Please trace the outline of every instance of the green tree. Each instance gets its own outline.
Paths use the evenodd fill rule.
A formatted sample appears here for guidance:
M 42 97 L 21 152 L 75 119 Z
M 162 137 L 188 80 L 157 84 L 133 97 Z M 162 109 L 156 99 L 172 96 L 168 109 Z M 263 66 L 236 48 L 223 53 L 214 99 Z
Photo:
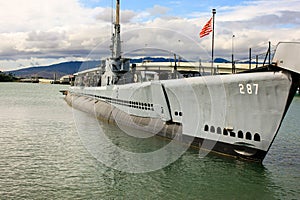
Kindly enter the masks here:
M 17 78 L 12 75 L 14 74 L 8 73 L 8 74 L 1 71 L 0 72 L 0 82 L 12 82 L 17 80 Z

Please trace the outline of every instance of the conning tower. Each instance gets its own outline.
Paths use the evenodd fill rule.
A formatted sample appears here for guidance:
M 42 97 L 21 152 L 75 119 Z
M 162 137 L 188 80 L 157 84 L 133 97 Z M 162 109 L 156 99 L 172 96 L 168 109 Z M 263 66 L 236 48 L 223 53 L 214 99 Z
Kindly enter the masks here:
M 114 24 L 114 31 L 112 35 L 112 58 L 110 59 L 111 65 L 111 70 L 114 72 L 128 72 L 130 63 L 129 59 L 123 58 L 122 59 L 121 46 L 121 38 L 120 33 L 121 35 L 120 18 L 120 0 L 116 0 L 116 20 Z

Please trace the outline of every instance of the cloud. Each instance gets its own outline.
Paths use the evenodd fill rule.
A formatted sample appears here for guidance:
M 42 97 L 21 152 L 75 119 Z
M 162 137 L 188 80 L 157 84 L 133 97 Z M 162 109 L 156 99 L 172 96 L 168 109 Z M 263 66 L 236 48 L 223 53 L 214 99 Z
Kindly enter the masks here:
M 0 63 L 1 69 L 11 67 L 16 68 L 30 65 L 32 58 L 38 63 L 45 65 L 53 62 L 74 59 L 86 59 L 94 48 L 94 57 L 98 59 L 102 56 L 109 55 L 109 49 L 111 33 L 111 8 L 103 7 L 84 7 L 76 0 L 54 0 L 50 1 L 30 0 L 25 1 L 11 0 L 0 2 L 1 11 L 0 16 L 0 52 L 1 58 Z M 219 57 L 231 57 L 232 34 L 236 34 L 235 45 L 237 57 L 247 57 L 249 48 L 253 47 L 254 52 L 263 51 L 267 48 L 267 44 L 269 40 L 275 44 L 280 41 L 300 41 L 300 11 L 296 8 L 300 8 L 300 1 L 292 0 L 288 1 L 259 0 L 250 1 L 234 6 L 218 7 L 216 18 L 216 35 L 215 54 Z M 203 25 L 207 22 L 211 15 L 210 10 L 206 12 L 189 14 L 184 17 L 168 15 L 171 8 L 155 4 L 152 8 L 137 11 L 129 10 L 121 10 L 122 37 L 124 53 L 143 48 L 157 48 L 179 53 L 185 57 L 197 60 L 201 57 L 206 58 L 210 55 L 211 41 L 210 36 L 200 39 L 199 33 Z M 177 1 L 178 4 L 184 1 Z
M 29 0 L 25 1 L 13 0 L 8 1 L 1 1 L 0 5 L 1 7 L 0 18 L 2 19 L 0 23 L 0 32 L 4 32 L 9 31 L 18 32 L 31 31 L 36 29 L 41 30 L 47 30 L 52 27 L 59 27 L 69 25 L 73 25 L 77 23 L 86 23 L 89 16 L 93 14 L 92 10 L 89 10 L 80 6 L 79 2 L 72 0 L 55 0 L 49 1 Z
M 61 32 L 47 31 L 33 31 L 28 34 L 27 42 L 28 41 L 32 41 L 45 42 L 58 41 L 66 38 L 66 36 L 64 32 L 60 33 Z
M 300 12 L 296 11 L 279 11 L 279 12 L 272 14 L 267 14 L 259 16 L 256 16 L 252 18 L 244 20 L 239 20 L 239 19 L 235 21 L 231 20 L 227 21 L 221 21 L 220 24 L 221 26 L 229 28 L 234 30 L 245 29 L 254 29 L 261 30 L 273 28 L 287 28 L 300 27 Z
M 114 10 L 110 8 L 103 8 L 102 11 L 97 14 L 96 19 L 99 20 L 104 21 L 102 22 L 107 22 L 111 23 L 112 21 L 112 16 L 115 16 L 115 10 Z M 121 18 L 121 23 L 129 23 L 133 18 L 137 16 L 138 15 L 134 12 L 130 10 L 121 10 L 121 14 L 120 12 Z
M 170 9 L 170 8 L 158 5 L 154 5 L 153 8 L 151 8 L 147 10 L 150 14 L 155 16 L 160 15 L 165 15 Z
M 65 33 L 65 32 L 45 31 L 33 31 L 28 33 L 28 37 L 26 38 L 26 42 L 25 49 L 36 49 L 42 51 L 42 50 L 58 48 L 64 48 L 67 42 L 66 42 L 68 39 Z
M 285 10 L 287 11 L 279 11 L 279 12 L 275 14 L 271 14 L 263 15 L 258 17 L 254 17 L 253 19 L 246 21 L 243 23 L 248 23 L 253 27 L 276 27 L 281 28 L 279 27 L 284 27 L 287 25 L 291 25 L 300 27 L 300 12 L 298 11 L 289 11 Z

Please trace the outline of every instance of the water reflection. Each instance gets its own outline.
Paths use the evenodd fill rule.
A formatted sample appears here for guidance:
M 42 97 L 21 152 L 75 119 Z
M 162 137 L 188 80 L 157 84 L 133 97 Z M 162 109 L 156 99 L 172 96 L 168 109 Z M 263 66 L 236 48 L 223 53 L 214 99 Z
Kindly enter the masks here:
M 300 160 L 299 156 L 300 138 L 299 116 L 300 110 L 300 97 L 295 98 L 270 151 L 267 156 L 262 166 L 252 163 L 235 160 L 214 155 L 209 155 L 201 159 L 198 156 L 198 150 L 190 149 L 168 166 L 152 172 L 136 174 L 123 172 L 106 166 L 91 156 L 84 147 L 84 143 L 77 134 L 71 110 L 63 100 L 59 92 L 63 86 L 51 85 L 25 84 L 10 83 L 8 84 L 0 84 L 0 133 L 0 199 L 44 199 L 48 198 L 57 199 L 218 199 L 298 199 L 300 195 L 299 189 Z M 125 134 L 112 125 L 100 123 L 107 137 L 116 145 L 128 151 L 142 153 L 154 151 L 166 145 L 171 141 L 158 137 L 152 137 L 145 141 L 136 139 Z M 117 165 L 120 160 L 125 159 L 122 155 L 111 151 L 108 145 L 105 150 L 113 153 L 107 155 L 113 158 L 113 164 Z M 87 133 L 93 130 L 90 118 L 80 119 Z M 87 143 L 102 144 L 94 137 L 85 137 Z
M 138 174 L 127 173 L 121 170 L 115 170 L 120 162 L 131 164 L 129 160 L 117 151 L 111 151 L 103 152 L 112 147 L 108 146 L 104 148 L 93 149 L 105 144 L 99 143 L 95 144 L 95 140 L 101 140 L 101 137 L 94 136 L 100 133 L 98 124 L 91 124 L 91 119 L 86 113 L 77 114 L 88 120 L 79 119 L 84 124 L 83 128 L 86 135 L 83 137 L 81 132 L 80 136 L 89 152 L 98 159 L 99 155 L 110 157 L 112 168 L 108 167 L 105 173 L 104 179 L 108 181 L 112 189 L 119 192 L 123 196 L 132 198 L 137 196 L 142 198 L 146 195 L 150 197 L 159 199 L 163 196 L 167 198 L 186 198 L 187 196 L 193 199 L 209 199 L 222 198 L 233 199 L 237 198 L 246 199 L 276 199 L 276 192 L 280 187 L 273 182 L 271 177 L 272 173 L 265 167 L 259 164 L 247 162 L 221 157 L 214 155 L 209 155 L 203 158 L 198 158 L 198 150 L 190 149 L 187 151 L 173 163 L 160 169 L 150 172 Z M 140 152 L 148 152 L 154 151 L 168 144 L 169 142 L 159 137 L 152 137 L 145 140 L 137 139 L 127 135 L 115 126 L 100 122 L 101 129 L 110 140 L 113 141 L 113 145 L 117 145 L 121 148 L 125 148 L 127 151 Z M 148 165 L 157 160 L 142 160 L 138 164 Z M 89 132 L 88 129 L 92 129 L 93 133 Z M 182 146 L 178 142 L 177 146 Z M 110 178 L 106 178 L 109 173 Z M 100 149 L 103 151 L 99 154 Z

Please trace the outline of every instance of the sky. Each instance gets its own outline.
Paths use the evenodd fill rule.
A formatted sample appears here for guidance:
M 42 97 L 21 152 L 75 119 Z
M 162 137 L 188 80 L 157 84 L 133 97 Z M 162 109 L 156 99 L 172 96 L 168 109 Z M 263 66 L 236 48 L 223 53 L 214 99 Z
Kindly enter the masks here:
M 211 35 L 199 39 L 199 32 L 212 15 L 211 11 L 214 7 L 217 11 L 215 23 L 215 56 L 230 59 L 233 51 L 237 59 L 246 59 L 250 47 L 254 55 L 266 51 L 268 42 L 272 41 L 272 49 L 280 41 L 300 41 L 300 0 L 188 0 L 155 0 L 149 1 L 121 0 L 121 15 L 122 49 L 124 56 L 136 57 L 148 55 L 155 56 L 176 54 L 187 60 L 209 60 L 211 49 Z M 112 17 L 112 6 L 116 6 L 114 0 L 53 0 L 49 1 L 33 0 L 0 0 L 0 71 L 6 71 L 35 66 L 42 66 L 69 61 L 99 59 L 110 55 L 109 47 L 112 27 L 111 23 Z

